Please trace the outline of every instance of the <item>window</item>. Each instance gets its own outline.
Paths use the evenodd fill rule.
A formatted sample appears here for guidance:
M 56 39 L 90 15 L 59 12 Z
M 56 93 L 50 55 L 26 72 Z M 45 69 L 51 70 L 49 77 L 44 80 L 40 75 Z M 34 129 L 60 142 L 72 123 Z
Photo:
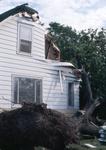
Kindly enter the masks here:
M 74 106 L 74 84 L 72 83 L 68 83 L 68 106 Z
M 19 24 L 18 27 L 18 46 L 19 52 L 24 52 L 22 53 L 30 54 L 31 53 L 32 41 L 32 27 L 27 25 L 21 24 Z
M 18 104 L 24 102 L 33 102 L 40 103 L 42 98 L 42 80 L 38 79 L 27 78 L 21 77 L 15 77 L 14 80 L 14 101 L 17 105 L 18 102 Z

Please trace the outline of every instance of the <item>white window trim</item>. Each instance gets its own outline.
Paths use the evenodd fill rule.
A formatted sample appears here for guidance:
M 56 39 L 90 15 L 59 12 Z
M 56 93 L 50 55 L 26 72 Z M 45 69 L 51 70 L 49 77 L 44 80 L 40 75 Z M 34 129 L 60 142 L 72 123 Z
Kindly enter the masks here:
M 33 40 L 33 33 L 32 35 L 33 31 L 33 26 L 29 24 L 30 25 L 18 22 L 17 27 L 17 49 L 16 53 L 21 55 L 28 56 L 32 56 L 32 52 Z M 21 25 L 31 29 L 31 36 L 32 34 L 31 39 L 31 43 L 32 41 L 31 48 L 31 53 L 24 52 L 20 51 L 20 27 Z
M 18 74 L 13 74 L 11 75 L 11 82 L 13 83 L 11 85 L 12 87 L 11 88 L 12 90 L 11 90 L 12 103 L 11 106 L 12 108 L 17 108 L 23 106 L 21 104 L 18 104 L 18 103 L 16 104 L 14 103 L 14 82 L 16 77 L 20 77 L 20 78 L 30 78 L 30 79 L 35 79 L 36 80 L 38 79 L 38 80 L 42 80 L 42 87 L 41 87 L 42 89 L 41 90 L 42 90 L 41 92 L 42 92 L 42 95 L 41 95 L 41 104 L 43 102 L 43 77 L 33 76 L 30 75 L 28 76 L 28 75 L 23 75 L 21 74 L 21 75 L 18 75 Z M 36 99 L 35 99 L 35 102 L 36 102 Z M 35 95 L 35 96 L 37 96 Z M 36 93 L 35 93 L 36 94 Z
M 41 32 L 45 32 L 45 30 L 44 26 L 42 26 L 38 23 L 37 22 L 33 22 L 26 20 L 25 20 L 22 18 L 17 17 L 17 19 L 16 19 L 18 23 L 26 24 L 27 25 L 34 26 L 39 29 L 43 31 Z

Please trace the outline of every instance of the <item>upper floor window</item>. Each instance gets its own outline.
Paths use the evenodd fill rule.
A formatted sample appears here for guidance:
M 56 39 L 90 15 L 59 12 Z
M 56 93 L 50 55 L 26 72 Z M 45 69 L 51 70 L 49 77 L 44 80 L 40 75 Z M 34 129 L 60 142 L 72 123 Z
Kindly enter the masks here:
M 18 27 L 18 48 L 19 52 L 26 53 L 27 54 L 31 54 L 32 42 L 32 26 L 27 25 L 23 24 L 19 24 Z

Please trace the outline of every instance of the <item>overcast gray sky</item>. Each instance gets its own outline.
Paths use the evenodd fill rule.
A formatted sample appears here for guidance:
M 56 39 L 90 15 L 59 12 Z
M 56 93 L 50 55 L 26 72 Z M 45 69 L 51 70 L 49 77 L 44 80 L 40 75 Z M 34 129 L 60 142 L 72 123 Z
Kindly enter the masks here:
M 59 22 L 59 23 L 71 26 L 76 29 L 78 30 L 90 28 L 99 28 L 103 27 L 106 28 L 106 0 L 0 0 L 0 12 L 3 12 L 20 4 L 27 3 L 25 2 L 29 3 L 29 7 L 30 6 L 38 11 L 40 15 L 42 22 L 44 22 L 47 26 L 51 21 L 54 22 Z

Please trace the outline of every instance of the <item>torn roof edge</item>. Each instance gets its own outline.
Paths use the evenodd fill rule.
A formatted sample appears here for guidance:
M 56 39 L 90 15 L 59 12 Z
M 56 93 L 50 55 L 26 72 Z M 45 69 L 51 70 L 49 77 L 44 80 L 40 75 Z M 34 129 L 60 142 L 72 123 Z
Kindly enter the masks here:
M 34 13 L 38 14 L 38 12 L 30 7 L 26 6 L 29 4 L 27 3 L 20 5 L 15 7 L 15 8 L 9 10 L 1 14 L 0 15 L 0 22 L 1 22 L 9 17 L 14 15 L 20 12 L 26 12 L 30 14 L 31 15 L 36 14 Z

